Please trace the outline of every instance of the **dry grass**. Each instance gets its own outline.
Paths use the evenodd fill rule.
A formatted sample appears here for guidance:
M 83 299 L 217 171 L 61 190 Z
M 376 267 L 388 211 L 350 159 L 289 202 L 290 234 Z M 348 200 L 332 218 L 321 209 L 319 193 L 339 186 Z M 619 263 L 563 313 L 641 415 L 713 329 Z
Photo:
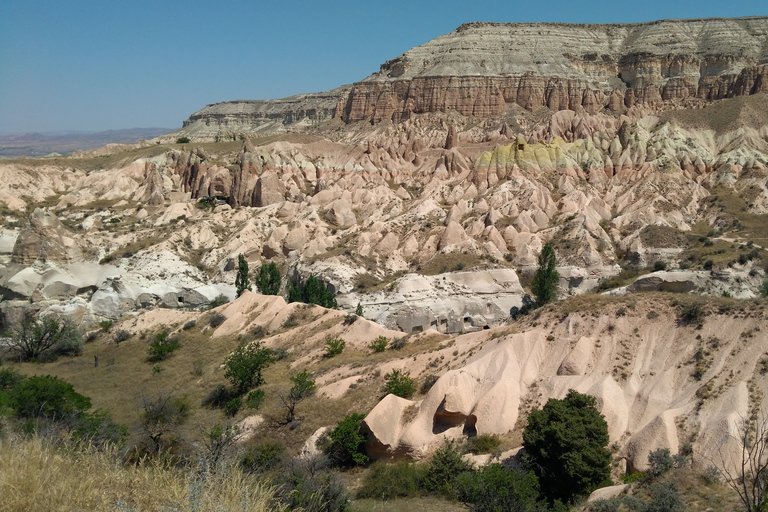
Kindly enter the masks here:
M 354 500 L 350 503 L 349 512 L 400 512 L 406 510 L 412 512 L 453 512 L 466 511 L 469 509 L 464 504 L 459 502 L 449 501 L 434 497 L 412 497 L 408 498 L 393 499 L 388 501 L 383 501 L 371 499 L 364 499 Z
M 473 254 L 453 253 L 439 253 L 428 261 L 422 264 L 419 273 L 425 275 L 435 275 L 452 271 L 468 270 L 473 267 L 477 266 L 479 257 Z
M 238 510 L 258 512 L 279 509 L 275 496 L 275 489 L 267 482 L 259 480 L 232 467 L 215 476 L 203 479 L 190 472 L 164 467 L 157 461 L 125 466 L 120 462 L 115 451 L 100 452 L 86 447 L 79 449 L 58 449 L 36 436 L 30 439 L 5 439 L 0 442 L 0 511 L 33 511 L 89 510 L 110 511 L 208 510 Z

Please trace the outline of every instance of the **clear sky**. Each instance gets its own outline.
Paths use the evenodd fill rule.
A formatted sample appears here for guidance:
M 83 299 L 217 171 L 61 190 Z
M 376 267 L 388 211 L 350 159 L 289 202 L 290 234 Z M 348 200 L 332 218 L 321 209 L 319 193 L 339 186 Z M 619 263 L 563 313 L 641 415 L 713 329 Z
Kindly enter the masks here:
M 135 127 L 180 127 L 184 119 L 207 104 L 226 100 L 278 98 L 298 93 L 322 91 L 357 81 L 378 70 L 380 64 L 470 21 L 518 22 L 629 23 L 674 18 L 728 17 L 768 15 L 767 0 L 712 1 L 708 0 L 581 1 L 557 0 L 524 2 L 473 0 L 356 0 L 197 1 L 157 0 L 5 0 L 0 8 L 0 133 L 68 131 L 94 131 Z

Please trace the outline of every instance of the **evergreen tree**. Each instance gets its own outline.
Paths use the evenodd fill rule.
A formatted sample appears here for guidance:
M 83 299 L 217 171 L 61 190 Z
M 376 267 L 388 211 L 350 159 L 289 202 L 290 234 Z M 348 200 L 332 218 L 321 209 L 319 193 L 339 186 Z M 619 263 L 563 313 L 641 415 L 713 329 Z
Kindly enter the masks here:
M 251 290 L 251 287 L 249 279 L 249 267 L 247 262 L 243 254 L 239 254 L 238 259 L 238 269 L 235 281 L 235 284 L 237 292 L 237 298 L 246 290 Z
M 596 398 L 571 390 L 563 400 L 551 399 L 540 409 L 535 409 L 529 413 L 528 424 L 523 431 L 523 444 L 531 465 L 539 479 L 542 493 L 552 502 L 559 500 L 566 502 L 587 494 L 610 481 L 611 452 L 605 447 L 609 443 L 608 427 L 606 421 L 596 408 Z
M 331 309 L 337 308 L 337 303 L 333 293 L 329 291 L 323 283 L 318 280 L 312 273 L 307 280 L 304 289 L 304 298 L 306 303 L 316 304 Z
M 543 247 L 538 259 L 538 266 L 531 285 L 531 289 L 536 301 L 536 307 L 540 307 L 556 299 L 556 289 L 560 275 L 555 269 L 556 263 L 556 258 L 554 250 L 548 242 Z
M 356 306 L 355 314 L 360 317 L 363 317 L 363 309 L 361 303 L 358 303 L 357 308 Z
M 261 293 L 265 295 L 278 295 L 279 293 L 281 282 L 281 278 L 279 270 L 277 266 L 273 261 L 260 267 L 256 282 L 256 286 Z

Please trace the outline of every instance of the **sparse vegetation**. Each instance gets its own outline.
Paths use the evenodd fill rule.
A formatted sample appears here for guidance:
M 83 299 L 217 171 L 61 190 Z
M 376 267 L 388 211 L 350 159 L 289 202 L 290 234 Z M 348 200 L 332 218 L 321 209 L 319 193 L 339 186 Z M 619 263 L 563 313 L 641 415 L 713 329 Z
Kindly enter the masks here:
M 324 347 L 325 353 L 325 357 L 330 358 L 334 357 L 342 353 L 345 347 L 346 343 L 344 340 L 338 337 L 328 336 L 325 340 Z
M 384 376 L 385 383 L 384 390 L 386 394 L 393 394 L 402 398 L 410 398 L 415 393 L 416 389 L 413 378 L 411 378 L 409 373 L 398 369 L 394 369 Z
M 162 361 L 168 358 L 172 352 L 178 350 L 181 346 L 177 338 L 169 336 L 169 332 L 166 328 L 157 333 L 155 336 L 148 349 L 148 353 L 147 362 L 157 362 Z
M 369 346 L 374 353 L 383 352 L 386 348 L 389 343 L 389 339 L 383 336 L 379 336 L 373 340 Z

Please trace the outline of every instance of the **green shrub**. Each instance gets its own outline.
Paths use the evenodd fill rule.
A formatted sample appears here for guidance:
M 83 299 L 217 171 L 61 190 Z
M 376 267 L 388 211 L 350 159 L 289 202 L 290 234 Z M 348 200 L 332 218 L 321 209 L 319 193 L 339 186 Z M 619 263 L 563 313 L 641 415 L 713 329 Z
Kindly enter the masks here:
M 684 324 L 702 324 L 706 315 L 703 304 L 700 302 L 694 302 L 684 306 L 681 311 L 679 317 L 680 322 Z
M 176 144 L 185 144 L 190 143 L 190 141 L 189 137 L 183 136 L 176 138 Z
M 196 327 L 196 321 L 194 320 L 188 320 L 183 326 L 183 330 L 190 330 Z
M 113 321 L 111 320 L 105 320 L 100 322 L 99 321 L 99 326 L 103 332 L 109 332 L 111 329 L 113 325 Z
M 596 407 L 596 399 L 571 389 L 563 400 L 549 399 L 542 409 L 533 409 L 528 416 L 528 424 L 522 433 L 526 456 L 536 463 L 532 466 L 537 475 L 543 494 L 552 502 L 558 500 L 569 502 L 576 497 L 585 495 L 610 481 L 611 452 L 606 448 L 609 439 L 607 423 Z
M 674 461 L 668 448 L 661 448 L 649 453 L 648 460 L 649 468 L 647 472 L 650 477 L 656 478 L 662 475 L 674 467 Z
M 366 415 L 354 413 L 346 416 L 342 421 L 341 420 L 329 435 L 332 442 L 328 449 L 328 454 L 332 461 L 335 465 L 346 466 L 365 465 L 370 461 L 365 453 L 365 446 L 366 438 L 361 432 L 361 423 Z
M 156 334 L 148 349 L 148 353 L 147 362 L 157 362 L 162 361 L 168 358 L 172 352 L 180 348 L 180 342 L 175 338 L 169 338 L 169 331 L 165 329 Z
M 259 410 L 265 399 L 265 393 L 262 389 L 257 389 L 249 392 L 246 399 L 246 407 Z
M 649 490 L 650 501 L 645 508 L 645 512 L 682 512 L 686 510 L 686 506 L 674 482 L 661 482 L 652 486 Z
M 10 406 L 19 418 L 36 418 L 59 419 L 78 415 L 91 407 L 91 402 L 89 398 L 76 392 L 71 384 L 50 376 L 33 376 L 16 384 L 9 394 Z
M 24 380 L 24 378 L 18 371 L 13 368 L 4 368 L 0 370 L 0 390 L 9 390 L 14 388 Z
M 126 426 L 117 423 L 116 424 L 107 411 L 96 411 L 93 413 L 81 413 L 73 425 L 72 436 L 73 440 L 85 442 L 92 446 L 103 448 L 110 445 L 115 445 L 118 449 L 123 447 L 127 439 L 129 431 Z
M 420 466 L 406 461 L 399 461 L 394 463 L 378 462 L 374 463 L 367 474 L 361 487 L 357 492 L 357 498 L 369 498 L 387 501 L 392 499 L 419 495 L 424 471 Z
M 249 279 L 249 266 L 243 254 L 238 254 L 238 268 L 235 281 L 236 291 L 236 296 L 239 297 L 246 290 L 251 290 L 250 280 Z
M 371 350 L 376 353 L 383 352 L 386 348 L 389 342 L 389 339 L 383 336 L 379 336 L 373 340 L 369 346 Z
M 328 336 L 325 340 L 325 357 L 331 358 L 342 353 L 344 349 L 346 344 L 344 340 L 338 337 Z
M 467 451 L 474 454 L 482 454 L 491 453 L 498 449 L 501 443 L 500 438 L 496 435 L 482 434 L 469 439 L 467 447 Z
M 268 440 L 249 445 L 240 457 L 239 464 L 242 469 L 250 473 L 264 472 L 274 468 L 283 462 L 286 454 L 286 446 L 280 443 Z
M 538 502 L 539 492 L 538 479 L 534 473 L 510 469 L 500 463 L 493 463 L 485 466 L 480 471 L 467 471 L 459 474 L 455 481 L 455 485 L 457 496 L 461 501 L 471 504 L 470 510 L 478 512 L 514 511 L 519 512 L 538 512 L 546 508 Z
M 760 293 L 761 297 L 768 297 L 768 279 L 767 279 L 762 282 L 760 289 Z
M 429 491 L 438 493 L 451 497 L 455 497 L 454 488 L 454 483 L 457 477 L 462 474 L 473 470 L 472 464 L 464 460 L 458 447 L 453 441 L 446 441 L 443 446 L 437 449 L 428 463 L 424 478 L 424 488 Z
M 403 372 L 398 369 L 394 369 L 384 377 L 385 383 L 384 391 L 388 394 L 393 394 L 402 398 L 410 398 L 416 391 L 414 381 L 407 372 Z
M 265 368 L 274 362 L 274 355 L 273 351 L 267 348 L 263 347 L 261 342 L 257 341 L 247 344 L 242 344 L 229 356 L 225 362 L 226 371 L 225 376 L 232 384 L 236 391 L 237 395 L 243 395 L 246 391 L 264 384 L 262 373 Z
M 224 411 L 228 416 L 233 417 L 238 413 L 242 406 L 242 401 L 241 397 L 237 396 L 226 403 L 224 407 Z

